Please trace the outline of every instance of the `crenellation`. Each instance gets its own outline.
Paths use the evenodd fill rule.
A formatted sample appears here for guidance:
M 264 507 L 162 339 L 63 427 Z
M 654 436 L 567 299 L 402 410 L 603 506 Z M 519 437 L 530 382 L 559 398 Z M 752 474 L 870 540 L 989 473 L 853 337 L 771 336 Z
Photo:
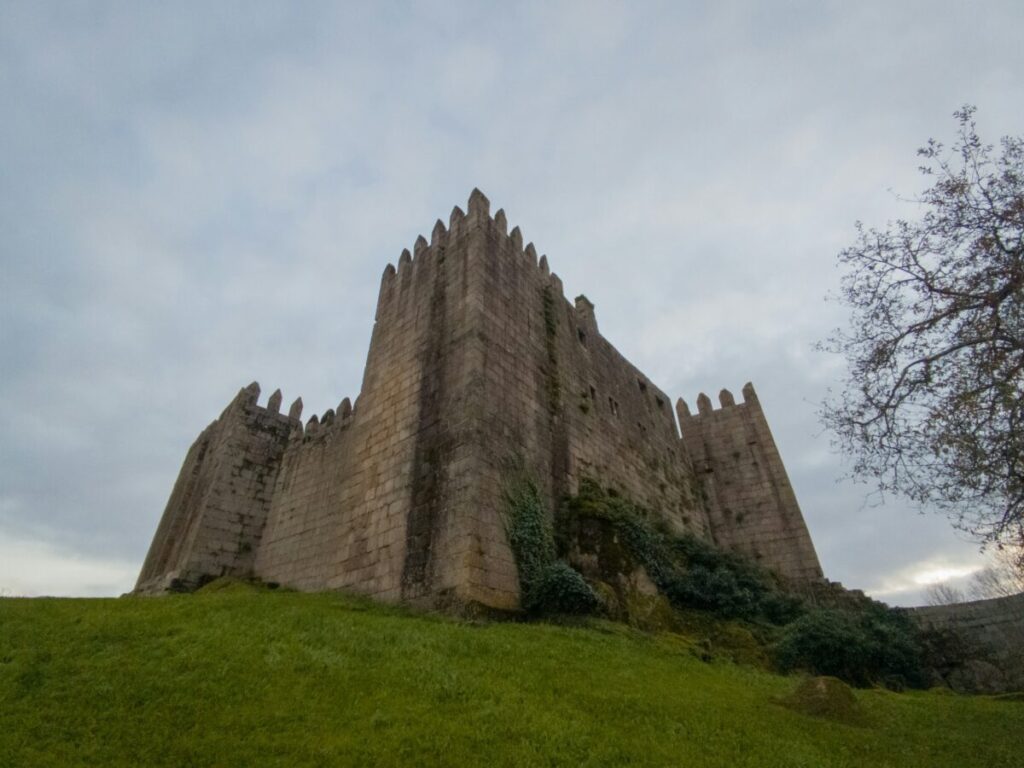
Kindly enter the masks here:
M 440 245 L 447 235 L 447 231 L 444 224 L 441 219 L 437 219 L 431 234 L 431 240 L 430 245 L 435 247 Z
M 519 226 L 515 226 L 509 234 L 509 238 L 511 245 L 512 253 L 517 256 L 523 253 L 523 237 Z
M 453 208 L 450 214 L 449 221 L 449 232 L 454 235 L 465 218 L 465 214 L 457 204 Z
M 507 218 L 504 209 L 500 209 L 494 214 L 493 221 L 498 233 L 503 236 L 507 236 Z
M 705 393 L 701 392 L 697 398 L 697 405 L 699 414 L 703 416 L 710 415 L 713 411 L 713 407 L 710 398 Z
M 551 287 L 553 295 L 557 298 L 561 299 L 563 304 L 567 307 L 569 306 L 566 301 L 564 295 L 564 289 L 563 284 L 560 278 L 557 274 L 552 272 L 549 276 L 549 283 Z
M 268 400 L 266 408 L 268 412 L 275 414 L 279 413 L 283 396 L 281 391 L 278 387 Z
M 488 199 L 478 188 L 474 188 L 471 193 L 468 200 L 468 210 L 467 217 L 481 220 L 489 219 L 489 208 L 490 204 Z

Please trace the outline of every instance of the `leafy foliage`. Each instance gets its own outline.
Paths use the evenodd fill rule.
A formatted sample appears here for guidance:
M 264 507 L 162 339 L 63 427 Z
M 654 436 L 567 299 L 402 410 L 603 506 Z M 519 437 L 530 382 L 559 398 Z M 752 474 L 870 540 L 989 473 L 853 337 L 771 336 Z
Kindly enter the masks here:
M 620 496 L 606 491 L 593 481 L 583 480 L 577 496 L 567 499 L 561 508 L 558 520 L 559 548 L 564 552 L 567 547 L 566 541 L 575 521 L 585 518 L 597 518 L 612 525 L 619 539 L 636 563 L 643 566 L 649 576 L 675 607 L 711 610 L 721 616 L 782 623 L 790 620 L 802 610 L 801 600 L 780 590 L 772 575 L 744 558 L 724 552 L 693 535 L 671 533 L 659 527 L 650 511 Z
M 558 549 L 565 553 L 578 521 L 588 518 L 602 520 L 614 527 L 617 538 L 637 564 L 641 565 L 674 607 L 681 610 L 702 609 L 720 617 L 758 623 L 769 636 L 780 636 L 772 651 L 778 666 L 785 671 L 801 669 L 820 675 L 831 675 L 856 685 L 877 683 L 896 688 L 922 685 L 921 648 L 916 627 L 904 613 L 864 597 L 843 599 L 841 608 L 810 611 L 803 597 L 786 591 L 773 575 L 743 557 L 721 551 L 708 542 L 691 535 L 671 533 L 656 526 L 649 511 L 591 481 L 583 481 L 578 496 L 567 499 L 561 508 L 556 525 Z
M 775 661 L 782 671 L 803 670 L 814 674 L 834 676 L 855 685 L 863 686 L 878 683 L 899 689 L 908 686 L 919 687 L 922 683 L 921 655 L 916 626 L 901 612 L 876 603 L 858 611 L 821 609 L 810 612 L 788 625 L 774 648 Z
M 602 603 L 584 578 L 564 561 L 586 521 L 600 521 L 612 529 L 614 538 L 601 544 L 615 551 L 600 554 L 612 559 L 611 568 L 625 575 L 639 564 L 674 608 L 682 612 L 697 610 L 725 619 L 740 619 L 761 638 L 777 638 L 771 653 L 779 670 L 803 670 L 820 675 L 830 675 L 855 685 L 881 684 L 898 689 L 923 685 L 922 651 L 927 650 L 914 623 L 904 613 L 867 598 L 847 595 L 837 602 L 838 608 L 821 608 L 810 611 L 803 597 L 789 592 L 770 573 L 745 558 L 725 552 L 692 535 L 672 533 L 658 524 L 650 511 L 592 481 L 583 480 L 577 496 L 564 499 L 553 526 L 548 521 L 546 507 L 534 483 L 519 480 L 507 492 L 508 534 L 519 568 L 523 607 L 531 614 L 591 614 L 597 612 Z
M 554 537 L 546 506 L 535 484 L 525 479 L 519 479 L 506 491 L 507 517 L 507 532 L 518 569 L 522 604 L 524 609 L 531 613 L 559 613 L 582 614 L 594 612 L 600 605 L 599 600 L 581 576 L 567 564 L 557 560 Z
M 846 356 L 849 375 L 841 391 L 823 405 L 823 420 L 837 434 L 840 447 L 853 459 L 852 473 L 920 503 L 945 511 L 959 527 L 987 542 L 1024 542 L 1024 138 L 1003 137 L 998 155 L 977 136 L 973 106 L 955 112 L 959 127 L 956 144 L 949 150 L 932 139 L 920 151 L 923 173 L 933 184 L 915 202 L 925 211 L 918 221 L 897 220 L 882 231 L 857 225 L 857 241 L 838 256 L 846 270 L 839 299 L 851 310 L 850 329 L 837 331 L 823 347 Z
M 526 594 L 523 606 L 527 611 L 537 613 L 579 614 L 583 615 L 595 613 L 600 607 L 600 602 L 593 591 L 580 574 L 563 561 L 553 561 L 542 568 L 537 579 Z

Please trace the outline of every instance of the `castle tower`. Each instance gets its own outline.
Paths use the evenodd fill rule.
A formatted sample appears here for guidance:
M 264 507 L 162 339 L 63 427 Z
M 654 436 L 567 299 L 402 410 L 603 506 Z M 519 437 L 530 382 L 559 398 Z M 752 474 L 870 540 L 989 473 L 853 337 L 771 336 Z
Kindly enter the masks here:
M 517 227 L 509 231 L 504 211 L 491 214 L 488 198 L 475 189 L 464 212 L 456 206 L 447 224 L 436 222 L 429 242 L 422 237 L 384 270 L 362 388 L 354 406 L 347 401 L 301 425 L 301 399 L 282 417 L 279 392 L 262 409 L 257 403 L 258 389 L 247 388 L 199 438 L 186 459 L 139 579 L 137 592 L 157 592 L 176 585 L 186 589 L 222 574 L 251 575 L 304 590 L 345 588 L 387 599 L 436 604 L 475 602 L 502 609 L 518 606 L 518 576 L 504 529 L 505 491 L 513 478 L 529 475 L 552 506 L 589 476 L 657 511 L 671 530 L 689 530 L 742 550 L 742 535 L 699 486 L 710 460 L 702 452 L 696 468 L 690 452 L 705 443 L 679 437 L 668 397 L 599 334 L 594 305 L 582 296 L 568 303 L 558 278 Z M 789 552 L 782 542 L 761 556 L 768 566 L 788 563 Z M 774 494 L 774 485 L 761 483 L 753 493 Z M 749 514 L 774 508 L 765 503 Z
M 798 582 L 823 578 L 822 569 L 780 455 L 752 384 L 743 387 L 743 402 L 737 404 L 732 394 L 724 388 L 719 395 L 720 409 L 713 409 L 710 399 L 703 393 L 698 397 L 698 415 L 691 414 L 685 401 L 679 399 L 677 406 L 682 438 L 705 491 L 713 540 L 721 547 L 744 554 L 784 576 Z

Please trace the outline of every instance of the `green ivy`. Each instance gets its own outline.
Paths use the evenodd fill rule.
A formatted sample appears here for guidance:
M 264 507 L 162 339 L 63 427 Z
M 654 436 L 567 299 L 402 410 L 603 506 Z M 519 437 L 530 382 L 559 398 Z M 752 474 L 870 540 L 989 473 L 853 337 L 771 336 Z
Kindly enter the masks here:
M 756 622 L 768 636 L 777 638 L 771 649 L 777 666 L 784 671 L 799 669 L 822 675 L 833 675 L 855 685 L 882 684 L 896 689 L 923 685 L 922 656 L 926 649 L 914 624 L 904 612 L 865 597 L 846 596 L 835 608 L 810 610 L 802 596 L 788 592 L 773 574 L 740 555 L 724 552 L 705 540 L 689 534 L 677 534 L 658 526 L 658 518 L 642 507 L 591 481 L 582 481 L 578 495 L 565 500 L 556 519 L 555 542 L 561 553 L 567 553 L 582 521 L 599 519 L 609 524 L 635 564 L 641 565 L 675 609 L 702 609 L 726 618 Z
M 580 574 L 564 561 L 556 560 L 543 567 L 537 580 L 525 595 L 524 608 L 533 613 L 582 614 L 595 613 L 601 604 L 596 595 Z
M 594 612 L 601 603 L 581 575 L 564 562 L 557 560 L 554 536 L 546 506 L 536 485 L 531 480 L 521 479 L 511 485 L 505 493 L 508 512 L 506 519 L 507 535 L 518 569 L 522 607 L 528 612 L 535 614 L 568 613 L 582 614 Z
M 583 519 L 598 519 L 610 524 L 636 564 L 643 566 L 649 576 L 675 607 L 707 610 L 729 618 L 741 618 L 782 624 L 803 612 L 802 601 L 781 591 L 770 573 L 741 557 L 724 552 L 696 536 L 669 532 L 650 511 L 611 491 L 607 491 L 591 480 L 584 479 L 576 496 L 566 499 L 559 511 L 556 538 L 560 552 L 567 552 L 575 525 Z

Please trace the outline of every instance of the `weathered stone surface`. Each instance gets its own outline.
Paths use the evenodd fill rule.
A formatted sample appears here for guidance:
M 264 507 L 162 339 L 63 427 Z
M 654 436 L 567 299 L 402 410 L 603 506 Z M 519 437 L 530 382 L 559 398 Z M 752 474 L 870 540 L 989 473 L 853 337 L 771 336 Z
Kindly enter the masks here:
M 527 472 L 552 504 L 589 476 L 659 513 L 668 529 L 688 530 L 745 553 L 791 577 L 818 578 L 820 567 L 759 404 L 744 388 L 746 402 L 716 411 L 702 394 L 697 417 L 681 409 L 682 440 L 667 396 L 600 335 L 592 302 L 567 302 L 560 281 L 514 227 L 508 234 L 504 213 L 491 219 L 487 197 L 474 189 L 465 214 L 454 208 L 447 232 L 438 221 L 429 243 L 422 237 L 383 273 L 362 389 L 353 408 L 346 401 L 302 429 L 300 399 L 285 416 L 257 406 L 258 387 L 245 389 L 190 450 L 139 578 L 138 592 L 161 592 L 173 580 L 187 588 L 219 575 L 253 576 L 301 589 L 347 588 L 384 599 L 511 608 L 518 604 L 518 573 L 505 535 L 503 490 L 510 472 Z
M 1012 596 L 947 605 L 912 608 L 907 612 L 923 629 L 946 634 L 946 647 L 941 659 L 930 660 L 938 665 L 931 672 L 955 691 L 973 693 L 995 693 L 1005 691 L 1024 690 L 1024 593 Z
M 693 416 L 681 399 L 677 406 L 683 441 L 701 483 L 713 539 L 721 546 L 747 555 L 784 576 L 797 581 L 814 581 L 822 578 L 821 567 L 783 463 L 752 385 L 748 383 L 743 389 L 744 402 L 737 404 L 728 390 L 721 390 L 721 409 L 713 409 L 710 399 L 702 393 L 697 400 L 699 413 Z

